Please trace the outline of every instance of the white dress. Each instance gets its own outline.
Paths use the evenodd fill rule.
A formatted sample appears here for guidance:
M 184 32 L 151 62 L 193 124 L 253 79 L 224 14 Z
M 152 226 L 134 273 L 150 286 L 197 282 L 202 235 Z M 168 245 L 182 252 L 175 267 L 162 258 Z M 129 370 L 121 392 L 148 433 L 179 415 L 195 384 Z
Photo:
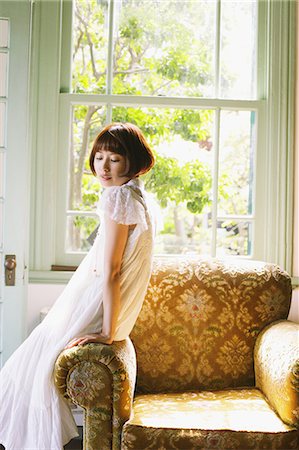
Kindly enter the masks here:
M 98 234 L 92 247 L 41 324 L 36 327 L 28 337 L 7 361 L 0 373 L 0 443 L 4 445 L 6 450 L 62 450 L 63 445 L 79 434 L 67 401 L 57 392 L 53 380 L 53 367 L 59 354 L 70 340 L 90 332 L 100 332 L 102 325 L 102 293 L 103 279 L 102 274 L 105 234 L 104 220 L 102 221 Z M 115 222 L 136 226 L 130 228 L 121 266 L 121 307 L 114 340 L 123 340 L 130 334 L 141 308 L 151 273 L 153 242 L 155 231 L 155 220 L 151 204 L 140 180 L 134 179 L 123 185 L 106 188 L 99 204 L 99 214 L 108 214 Z

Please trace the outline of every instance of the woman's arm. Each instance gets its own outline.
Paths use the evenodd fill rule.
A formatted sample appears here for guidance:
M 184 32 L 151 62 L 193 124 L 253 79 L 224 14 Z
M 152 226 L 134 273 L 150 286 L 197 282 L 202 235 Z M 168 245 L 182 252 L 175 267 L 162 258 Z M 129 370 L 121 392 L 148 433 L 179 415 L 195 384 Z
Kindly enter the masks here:
M 110 344 L 113 342 L 120 308 L 120 272 L 123 254 L 127 243 L 129 226 L 127 225 L 119 224 L 113 220 L 107 217 L 105 220 L 105 228 L 106 232 L 104 254 L 103 281 L 103 321 L 101 333 L 94 333 L 71 340 L 65 348 L 70 348 L 76 345 L 82 345 L 89 342 L 100 342 Z
M 112 342 L 114 338 L 120 306 L 120 272 L 123 255 L 128 237 L 128 225 L 119 224 L 107 217 L 105 225 L 106 233 L 104 254 L 103 291 L 103 316 L 102 335 L 106 336 L 108 340 Z

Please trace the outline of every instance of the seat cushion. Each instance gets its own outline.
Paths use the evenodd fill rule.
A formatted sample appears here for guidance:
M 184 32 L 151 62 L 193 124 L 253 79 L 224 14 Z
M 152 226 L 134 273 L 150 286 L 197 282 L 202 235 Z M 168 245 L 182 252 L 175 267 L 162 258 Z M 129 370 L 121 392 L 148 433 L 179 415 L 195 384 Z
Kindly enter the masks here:
M 263 395 L 258 389 L 237 389 L 233 390 L 191 392 L 171 394 L 138 395 L 134 401 L 132 418 L 124 425 L 122 440 L 122 450 L 133 449 L 165 449 L 218 449 L 253 449 L 257 448 L 268 449 L 289 449 L 298 448 L 298 431 L 294 428 L 284 424 L 271 408 Z

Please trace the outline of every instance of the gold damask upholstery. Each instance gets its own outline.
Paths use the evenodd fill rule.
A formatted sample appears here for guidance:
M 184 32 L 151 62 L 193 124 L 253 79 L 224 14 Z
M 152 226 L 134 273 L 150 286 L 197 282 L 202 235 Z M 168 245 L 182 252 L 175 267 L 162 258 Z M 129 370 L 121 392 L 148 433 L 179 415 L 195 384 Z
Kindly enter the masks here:
M 135 355 L 130 339 L 107 346 L 99 344 L 90 344 L 64 351 L 57 360 L 55 370 L 55 382 L 61 393 L 85 409 L 84 450 L 149 449 L 157 450 L 184 449 L 290 449 L 298 447 L 298 432 L 295 427 L 298 423 L 298 325 L 287 321 L 291 295 L 290 277 L 275 265 L 251 261 L 238 262 L 189 258 L 183 260 L 165 259 L 155 262 L 151 280 L 141 312 L 130 337 L 135 347 L 137 359 L 137 379 L 134 400 L 133 389 L 135 377 Z
M 84 450 L 93 450 L 120 449 L 120 438 L 123 425 L 130 417 L 136 376 L 136 357 L 132 343 L 128 337 L 125 341 L 117 342 L 110 346 L 102 344 L 87 344 L 83 346 L 73 347 L 62 352 L 56 361 L 54 372 L 54 379 L 56 387 L 63 396 L 84 409 L 84 423 L 83 446 Z
M 257 340 L 255 348 L 254 357 L 256 380 L 256 385 L 261 389 L 268 399 L 270 403 L 285 423 L 299 427 L 299 365 L 298 344 L 299 340 L 298 325 L 289 321 L 283 321 L 272 325 L 261 332 Z
M 137 353 L 138 367 L 137 392 L 147 393 L 204 389 L 219 389 L 243 386 L 252 386 L 254 382 L 253 349 L 258 334 L 265 326 L 278 319 L 286 319 L 290 304 L 291 286 L 289 277 L 276 266 L 249 262 L 226 263 L 216 260 L 157 262 L 142 310 L 131 335 Z
M 252 389 L 236 389 L 232 390 L 191 392 L 168 394 L 149 394 L 136 396 L 134 402 L 134 413 L 131 418 L 124 426 L 122 445 L 122 450 L 136 449 L 140 450 L 151 449 L 229 449 L 272 448 L 285 450 L 294 447 L 297 431 L 282 422 L 271 408 L 259 390 L 251 388 Z

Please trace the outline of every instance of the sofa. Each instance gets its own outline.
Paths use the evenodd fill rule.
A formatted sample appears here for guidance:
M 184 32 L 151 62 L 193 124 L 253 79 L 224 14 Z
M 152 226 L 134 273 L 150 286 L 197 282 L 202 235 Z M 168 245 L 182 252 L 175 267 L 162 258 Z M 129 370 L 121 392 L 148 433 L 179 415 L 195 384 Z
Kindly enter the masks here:
M 256 261 L 188 258 L 166 258 L 155 260 L 150 282 L 141 312 L 130 336 L 125 340 L 108 345 L 92 343 L 64 350 L 58 357 L 54 369 L 55 384 L 59 392 L 71 402 L 80 406 L 84 409 L 83 450 L 111 450 L 230 449 L 296 449 L 299 445 L 298 427 L 299 421 L 299 359 L 298 351 L 299 325 L 287 320 L 291 298 L 291 281 L 288 274 L 275 265 Z

